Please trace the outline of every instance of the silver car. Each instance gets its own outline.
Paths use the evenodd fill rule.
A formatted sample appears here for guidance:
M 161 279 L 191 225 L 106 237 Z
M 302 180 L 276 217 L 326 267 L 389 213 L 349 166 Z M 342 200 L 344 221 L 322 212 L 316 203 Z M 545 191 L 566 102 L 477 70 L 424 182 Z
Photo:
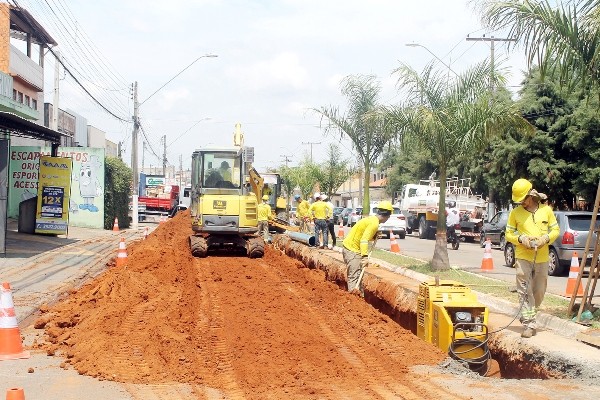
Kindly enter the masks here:
M 393 207 L 393 212 L 385 223 L 381 223 L 379 226 L 378 231 L 380 234 L 390 238 L 390 232 L 393 232 L 393 234 L 401 239 L 405 238 L 407 231 L 407 223 L 406 218 L 401 212 L 399 208 Z M 376 212 L 376 209 L 373 211 Z
M 582 263 L 582 258 L 591 223 L 592 212 L 578 211 L 554 211 L 560 230 L 558 238 L 550 245 L 548 274 L 554 276 L 564 275 L 568 272 L 574 252 L 578 253 L 580 266 Z M 515 254 L 514 247 L 511 243 L 507 243 L 504 250 L 505 261 L 507 266 L 514 267 L 515 259 Z M 590 253 L 592 253 L 593 247 L 596 241 L 596 233 L 592 239 Z M 597 217 L 596 223 L 596 227 L 600 226 L 600 218 Z M 589 254 L 587 263 L 590 263 L 591 254 Z

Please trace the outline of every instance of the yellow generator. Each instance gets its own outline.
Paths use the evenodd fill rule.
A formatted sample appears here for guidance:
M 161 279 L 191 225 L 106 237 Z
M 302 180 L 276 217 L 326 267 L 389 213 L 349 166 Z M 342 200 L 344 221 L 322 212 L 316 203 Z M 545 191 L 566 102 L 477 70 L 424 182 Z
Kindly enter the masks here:
M 488 309 L 483 304 L 479 303 L 475 294 L 471 292 L 471 289 L 456 281 L 435 279 L 437 281 L 422 282 L 419 287 L 417 318 L 417 336 L 435 345 L 455 359 L 466 362 L 471 369 L 480 373 L 486 373 L 490 356 L 488 345 Z

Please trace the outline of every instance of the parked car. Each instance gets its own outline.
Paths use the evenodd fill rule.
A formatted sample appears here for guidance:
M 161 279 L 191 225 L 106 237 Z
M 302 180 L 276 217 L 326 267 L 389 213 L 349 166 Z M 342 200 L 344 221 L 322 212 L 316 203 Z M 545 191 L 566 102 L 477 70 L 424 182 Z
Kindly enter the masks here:
M 484 223 L 480 231 L 480 243 L 481 247 L 485 247 L 486 239 L 490 239 L 492 245 L 499 245 L 501 250 L 504 250 L 506 244 L 505 233 L 506 226 L 508 219 L 510 211 L 501 211 L 496 213 L 492 219 L 488 222 Z
M 580 265 L 583 265 L 581 257 L 582 257 L 589 232 L 593 213 L 581 211 L 554 211 L 560 230 L 559 236 L 550 246 L 549 263 L 548 274 L 554 276 L 564 275 L 569 269 L 574 251 L 578 252 Z M 505 261 L 507 266 L 514 267 L 515 259 L 515 251 L 514 247 L 511 243 L 507 243 L 504 250 Z M 596 219 L 596 229 L 600 224 L 600 218 Z M 588 255 L 587 265 L 590 263 L 591 255 Z M 593 244 L 596 240 L 596 233 L 592 239 Z
M 362 207 L 353 208 L 348 217 L 347 224 L 347 226 L 351 227 L 362 218 Z
M 339 223 L 340 224 L 345 226 L 347 223 L 349 215 L 353 210 L 353 208 L 344 208 L 341 212 L 338 217 Z
M 334 207 L 333 212 L 333 223 L 335 224 L 339 224 L 339 217 L 340 213 L 344 210 L 344 207 Z
M 390 217 L 386 222 L 379 225 L 378 232 L 388 238 L 390 238 L 390 231 L 401 239 L 404 239 L 407 233 L 407 223 L 406 218 L 401 212 L 399 207 L 393 207 L 393 212 Z M 375 207 L 373 214 L 376 214 L 377 210 Z

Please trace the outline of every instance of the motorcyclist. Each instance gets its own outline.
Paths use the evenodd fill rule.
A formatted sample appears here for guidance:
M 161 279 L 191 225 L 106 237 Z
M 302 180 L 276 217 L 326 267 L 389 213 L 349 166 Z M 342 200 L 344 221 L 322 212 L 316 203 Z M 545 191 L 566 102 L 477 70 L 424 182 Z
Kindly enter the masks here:
M 446 215 L 447 236 L 449 240 L 451 239 L 453 240 L 455 236 L 455 225 L 459 224 L 460 220 L 460 211 L 456 207 L 456 202 L 452 200 L 447 202 Z

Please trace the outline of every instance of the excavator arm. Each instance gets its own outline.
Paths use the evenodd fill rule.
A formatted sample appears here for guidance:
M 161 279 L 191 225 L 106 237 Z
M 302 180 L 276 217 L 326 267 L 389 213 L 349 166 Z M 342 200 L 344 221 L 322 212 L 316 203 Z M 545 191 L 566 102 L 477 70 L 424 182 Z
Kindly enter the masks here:
M 264 185 L 264 178 L 256 171 L 254 167 L 250 167 L 248 171 L 249 176 L 250 180 L 250 184 L 259 204 L 262 200 L 262 196 Z M 292 231 L 299 232 L 299 227 L 291 225 L 286 221 L 279 218 L 275 215 L 273 215 L 273 218 L 269 220 L 269 227 L 274 230 L 278 232 L 282 233 L 287 230 Z

